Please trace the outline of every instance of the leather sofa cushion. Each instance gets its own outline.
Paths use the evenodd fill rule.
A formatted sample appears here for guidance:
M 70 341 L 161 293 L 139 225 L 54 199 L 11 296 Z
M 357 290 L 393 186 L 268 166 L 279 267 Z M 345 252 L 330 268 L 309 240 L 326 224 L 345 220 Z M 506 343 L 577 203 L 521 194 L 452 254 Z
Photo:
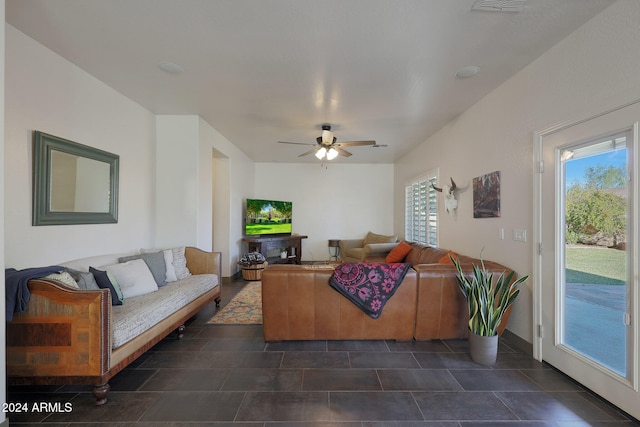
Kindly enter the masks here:
M 449 250 L 447 254 L 441 258 L 440 257 L 439 263 L 442 264 L 453 264 L 452 258 L 454 260 L 459 260 L 460 258 L 458 254 L 453 251 Z
M 433 247 L 425 246 L 415 243 L 410 243 L 412 249 L 406 257 L 404 261 L 413 265 L 430 264 L 436 264 L 441 263 L 441 260 L 448 259 L 449 250 Z M 478 259 L 455 253 L 461 264 L 478 263 L 481 261 Z
M 406 257 L 404 261 L 413 265 L 428 264 L 433 264 L 438 263 L 440 259 L 448 253 L 448 250 L 433 247 L 425 246 L 415 243 L 411 243 L 412 249 Z

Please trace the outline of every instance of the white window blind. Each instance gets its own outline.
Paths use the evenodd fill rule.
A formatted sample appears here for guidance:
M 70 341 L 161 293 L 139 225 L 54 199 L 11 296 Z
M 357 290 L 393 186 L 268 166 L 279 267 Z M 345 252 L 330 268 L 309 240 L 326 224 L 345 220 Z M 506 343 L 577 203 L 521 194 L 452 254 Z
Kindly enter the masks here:
M 409 182 L 405 188 L 405 240 L 436 247 L 438 246 L 438 232 L 437 227 L 438 223 L 437 210 L 437 192 L 433 189 L 432 184 L 437 184 L 437 171 L 429 172 Z

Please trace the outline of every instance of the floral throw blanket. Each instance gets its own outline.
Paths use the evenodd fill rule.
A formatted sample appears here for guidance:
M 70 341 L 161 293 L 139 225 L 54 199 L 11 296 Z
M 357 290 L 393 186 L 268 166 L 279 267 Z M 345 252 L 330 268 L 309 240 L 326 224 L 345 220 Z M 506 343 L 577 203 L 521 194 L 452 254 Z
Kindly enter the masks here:
M 384 306 L 397 290 L 411 265 L 404 263 L 394 263 L 390 264 L 378 263 L 343 263 L 337 266 L 329 281 L 330 286 L 344 296 L 373 319 L 377 319 L 381 314 Z

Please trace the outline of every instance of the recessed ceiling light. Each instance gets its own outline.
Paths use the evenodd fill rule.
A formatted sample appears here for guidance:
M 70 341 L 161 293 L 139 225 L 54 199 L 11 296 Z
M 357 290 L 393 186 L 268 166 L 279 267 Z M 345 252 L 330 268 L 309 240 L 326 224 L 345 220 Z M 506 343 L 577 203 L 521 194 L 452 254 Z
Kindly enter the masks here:
M 461 68 L 455 73 L 456 77 L 460 79 L 464 79 L 469 78 L 474 76 L 479 72 L 480 68 L 477 66 L 466 66 Z
M 160 62 L 158 65 L 159 68 L 164 71 L 171 74 L 179 74 L 183 72 L 185 70 L 180 65 L 170 62 Z

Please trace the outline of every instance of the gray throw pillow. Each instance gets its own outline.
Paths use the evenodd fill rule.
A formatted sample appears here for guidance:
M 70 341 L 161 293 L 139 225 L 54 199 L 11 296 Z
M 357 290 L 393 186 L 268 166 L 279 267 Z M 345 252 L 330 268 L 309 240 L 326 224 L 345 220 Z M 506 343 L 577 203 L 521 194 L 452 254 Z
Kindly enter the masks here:
M 160 287 L 166 285 L 166 265 L 164 257 L 164 253 L 161 251 L 159 252 L 147 253 L 119 258 L 118 261 L 121 263 L 137 259 L 142 259 L 147 265 L 156 283 Z
M 93 274 L 89 272 L 84 272 L 76 270 L 69 268 L 65 268 L 64 272 L 65 271 L 71 275 L 78 285 L 79 289 L 88 290 L 98 290 L 100 289 L 96 282 L 95 278 Z

